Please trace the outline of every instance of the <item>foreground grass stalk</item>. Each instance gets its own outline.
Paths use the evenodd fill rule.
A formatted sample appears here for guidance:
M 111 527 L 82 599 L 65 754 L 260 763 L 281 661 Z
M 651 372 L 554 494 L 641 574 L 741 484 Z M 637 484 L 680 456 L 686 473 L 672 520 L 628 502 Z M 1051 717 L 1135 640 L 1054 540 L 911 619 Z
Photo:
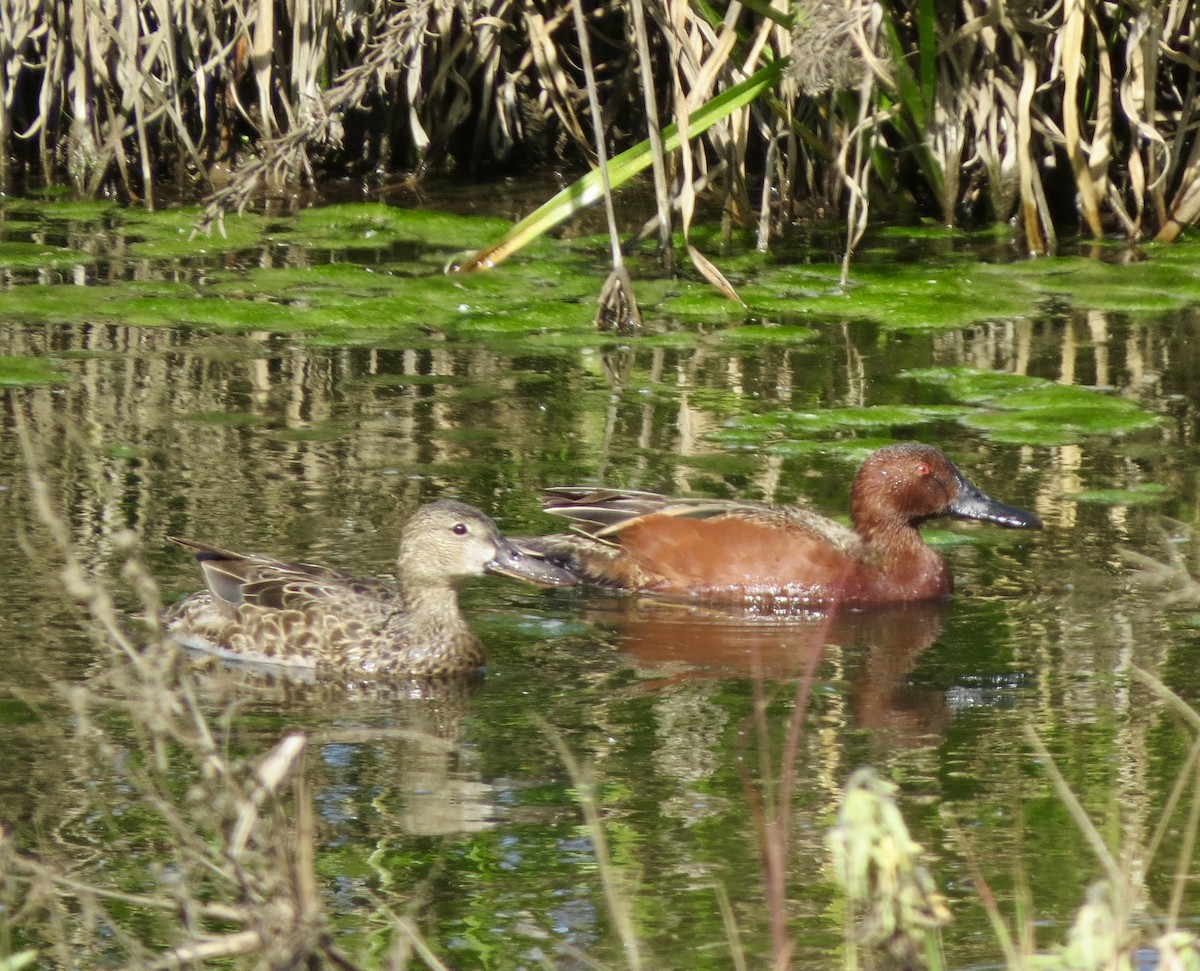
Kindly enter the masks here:
M 787 873 L 792 837 L 792 803 L 795 790 L 797 765 L 811 690 L 821 652 L 813 650 L 796 685 L 789 713 L 778 772 L 774 772 L 771 763 L 770 727 L 767 719 L 768 701 L 764 688 L 765 680 L 756 658 L 752 675 L 753 709 L 749 719 L 758 748 L 758 782 L 752 781 L 745 767 L 746 758 L 738 759 L 742 787 L 754 825 L 763 866 L 764 889 L 773 950 L 772 967 L 778 971 L 790 968 L 794 949 L 791 939 L 788 909 Z
M 1027 964 L 1026 957 L 1032 950 L 1032 942 L 1023 950 L 1014 939 L 998 903 L 975 858 L 974 849 L 961 827 L 956 823 L 951 826 L 951 832 L 968 865 L 973 884 L 987 915 L 990 924 L 1005 960 L 1005 968 L 1009 971 L 1025 971 Z M 1018 910 L 1017 927 L 1023 932 L 1026 924 L 1019 919 L 1023 896 L 1018 892 Z M 1025 886 L 1018 873 L 1017 885 L 1023 890 Z
M 609 913 L 623 946 L 626 961 L 630 971 L 640 971 L 643 965 L 640 946 L 627 899 L 616 881 L 616 874 L 609 852 L 606 832 L 599 810 L 598 788 L 589 770 L 581 766 L 559 735 L 543 722 L 542 729 L 548 735 L 569 775 L 576 790 L 576 794 L 593 847 Z
M 191 672 L 155 621 L 161 609 L 157 588 L 139 561 L 134 543 L 117 544 L 125 560 L 120 574 L 139 598 L 148 636 L 139 638 L 127 631 L 105 585 L 87 575 L 41 469 L 45 467 L 19 400 L 13 402 L 15 429 L 25 460 L 34 509 L 61 563 L 66 592 L 82 609 L 84 621 L 101 652 L 101 668 L 85 683 L 64 691 L 75 715 L 74 765 L 96 826 L 122 831 L 111 815 L 133 800 L 154 824 L 147 830 L 165 864 L 155 893 L 131 893 L 87 877 L 87 864 L 52 862 L 65 848 L 47 844 L 40 858 L 3 847 L 8 857 L 0 882 L 9 896 L 36 887 L 20 917 L 31 922 L 39 912 L 65 965 L 79 966 L 97 956 L 88 947 L 130 968 L 163 969 L 255 954 L 264 967 L 355 967 L 333 947 L 314 871 L 315 824 L 301 766 L 308 739 L 298 732 L 286 736 L 265 755 L 236 758 L 227 739 L 218 745 Z M 147 913 L 175 916 L 175 921 L 144 920 Z
M 1112 883 L 1121 884 L 1125 879 L 1125 875 L 1094 824 L 1067 783 L 1048 749 L 1033 729 L 1026 727 L 1026 738 L 1038 758 L 1043 770 L 1050 779 L 1057 796 L 1071 815 L 1077 827 L 1088 843 Z
M 942 968 L 939 929 L 950 921 L 950 913 L 925 864 L 923 848 L 912 840 L 895 801 L 896 785 L 884 780 L 871 768 L 856 769 L 847 783 L 836 826 L 829 833 L 829 843 L 835 874 L 847 897 L 852 925 L 848 928 L 851 951 L 860 942 L 886 955 L 896 968 Z

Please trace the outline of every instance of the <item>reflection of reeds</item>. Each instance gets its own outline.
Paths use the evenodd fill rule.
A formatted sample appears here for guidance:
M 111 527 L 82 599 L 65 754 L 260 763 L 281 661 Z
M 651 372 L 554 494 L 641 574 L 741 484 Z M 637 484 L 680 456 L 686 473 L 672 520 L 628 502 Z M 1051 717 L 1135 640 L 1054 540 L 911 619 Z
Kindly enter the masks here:
M 1033 929 L 1035 914 L 1019 859 L 1015 905 L 1019 935 L 1015 938 L 996 898 L 976 866 L 970 838 L 958 826 L 952 829 L 970 867 L 975 887 L 995 933 L 997 949 L 1008 971 L 1071 971 L 1134 968 L 1137 955 L 1153 951 L 1161 968 L 1190 969 L 1200 966 L 1200 936 L 1182 929 L 1184 896 L 1200 831 L 1200 715 L 1152 676 L 1134 668 L 1137 678 L 1196 733 L 1164 804 L 1156 828 L 1146 845 L 1124 845 L 1113 851 L 1063 777 L 1048 749 L 1031 729 L 1026 737 L 1055 791 L 1104 869 L 1104 877 L 1091 885 L 1060 945 L 1039 952 Z M 846 937 L 844 968 L 945 969 L 941 931 L 952 915 L 929 867 L 927 853 L 912 839 L 896 799 L 897 787 L 869 767 L 855 770 L 845 785 L 836 823 L 827 834 L 832 871 L 845 899 Z M 770 768 L 766 703 L 759 678 L 752 724 L 759 746 L 759 780 L 752 783 L 743 767 L 743 782 L 763 857 L 766 906 L 772 934 L 772 967 L 778 971 L 797 966 L 792 922 L 788 912 L 787 863 L 791 833 L 789 800 L 798 768 L 795 761 L 810 676 L 800 679 L 775 779 Z M 630 918 L 633 902 L 624 895 L 608 853 L 594 779 L 581 770 L 561 741 L 554 740 L 576 786 L 614 922 L 620 929 L 630 967 L 639 967 L 639 943 Z M 1164 915 L 1158 917 L 1145 885 L 1168 831 L 1179 824 L 1181 832 L 1170 903 Z M 724 887 L 715 888 L 734 968 L 746 967 L 739 928 Z M 1190 786 L 1190 803 L 1183 805 Z
M 118 872 L 119 881 L 136 881 L 135 891 L 87 876 L 75 860 L 56 865 L 57 846 L 44 845 L 35 856 L 2 844 L 6 865 L 0 873 L 0 892 L 13 925 L 51 928 L 48 944 L 64 967 L 90 962 L 80 948 L 104 948 L 107 962 L 117 953 L 128 966 L 167 968 L 222 957 L 255 954 L 269 967 L 297 967 L 318 955 L 338 966 L 349 966 L 331 944 L 313 872 L 313 817 L 309 793 L 297 768 L 307 743 L 303 734 L 288 734 L 269 752 L 242 758 L 231 754 L 200 702 L 196 681 L 158 626 L 160 606 L 157 587 L 140 562 L 131 535 L 124 547 L 123 579 L 141 605 L 139 628 L 129 629 L 106 587 L 92 578 L 73 549 L 66 523 L 58 515 L 20 403 L 12 410 L 28 470 L 34 510 L 52 539 L 66 592 L 82 609 L 86 625 L 107 660 L 101 674 L 67 692 L 74 719 L 72 758 L 85 779 L 89 813 L 116 838 L 124 829 L 113 808 L 127 803 L 131 791 L 148 821 L 141 838 L 156 840 L 158 865 L 151 872 Z M 153 946 L 133 927 L 148 922 L 155 927 Z M 77 931 L 87 928 L 91 944 L 82 944 Z

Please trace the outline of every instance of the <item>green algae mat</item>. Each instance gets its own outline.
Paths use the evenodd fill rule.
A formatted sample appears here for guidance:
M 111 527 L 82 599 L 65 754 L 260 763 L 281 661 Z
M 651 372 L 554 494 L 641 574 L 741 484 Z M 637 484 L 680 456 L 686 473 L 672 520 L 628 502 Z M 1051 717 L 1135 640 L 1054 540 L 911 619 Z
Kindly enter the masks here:
M 504 220 L 363 204 L 331 205 L 284 217 L 230 216 L 209 235 L 196 233 L 197 208 L 150 213 L 97 202 L 12 202 L 0 207 L 0 267 L 12 281 L 0 294 L 0 319 L 26 324 L 101 323 L 287 335 L 320 346 L 415 346 L 449 340 L 569 354 L 614 343 L 592 325 L 603 276 L 607 239 L 540 240 L 495 270 L 463 275 L 446 272 L 458 256 L 504 233 Z M 1031 261 L 988 261 L 964 246 L 964 233 L 891 229 L 864 247 L 847 286 L 840 286 L 837 262 L 802 249 L 759 255 L 745 232 L 727 239 L 701 231 L 694 239 L 714 252 L 745 303 L 728 300 L 693 275 L 664 280 L 650 250 L 632 254 L 635 288 L 649 327 L 635 340 L 640 347 L 800 347 L 841 326 L 870 327 L 882 341 L 1029 318 L 1076 304 L 1101 313 L 1167 315 L 1200 300 L 1200 246 L 1147 247 L 1138 262 L 1123 259 L 1123 251 Z M 905 400 L 858 407 L 817 407 L 748 413 L 736 404 L 724 410 L 725 427 L 709 436 L 730 449 L 763 448 L 796 455 L 809 442 L 851 433 L 883 435 L 955 422 L 999 443 L 1059 445 L 1090 436 L 1120 436 L 1152 427 L 1157 419 L 1132 401 L 1075 384 L 964 367 L 909 369 Z M 51 362 L 0 363 L 0 383 L 12 384 L 66 380 Z
M 360 203 L 305 210 L 289 217 L 230 216 L 209 235 L 196 232 L 197 209 L 146 212 L 97 203 L 17 201 L 0 206 L 0 265 L 17 283 L 0 294 L 0 315 L 12 319 L 58 321 L 109 319 L 149 326 L 188 325 L 246 331 L 264 328 L 328 339 L 393 335 L 408 330 L 451 333 L 492 332 L 533 337 L 553 332 L 588 334 L 605 265 L 606 239 L 541 240 L 494 270 L 462 275 L 445 273 L 464 252 L 504 232 L 506 221 Z M 754 339 L 793 339 L 801 327 L 857 320 L 900 331 L 939 331 L 1033 315 L 1050 303 L 1077 304 L 1102 311 L 1150 313 L 1184 307 L 1200 301 L 1200 243 L 1145 248 L 1138 262 L 1121 261 L 1122 251 L 1038 260 L 985 261 L 973 253 L 939 248 L 936 232 L 918 237 L 930 245 L 919 260 L 901 256 L 913 240 L 895 231 L 880 234 L 891 246 L 866 246 L 843 288 L 837 261 L 804 251 L 757 254 L 746 234 L 706 239 L 745 304 L 726 299 L 692 274 L 665 281 L 649 248 L 632 254 L 636 293 L 654 333 L 679 324 L 750 328 Z M 754 331 L 765 323 L 790 329 Z M 159 272 L 130 272 L 154 264 Z

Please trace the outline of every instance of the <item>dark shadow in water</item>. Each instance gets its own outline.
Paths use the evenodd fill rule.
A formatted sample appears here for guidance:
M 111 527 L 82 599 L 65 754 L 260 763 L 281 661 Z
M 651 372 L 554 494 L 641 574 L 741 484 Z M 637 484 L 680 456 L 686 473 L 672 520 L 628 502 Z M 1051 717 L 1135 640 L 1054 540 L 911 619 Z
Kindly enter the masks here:
M 726 677 L 762 677 L 768 680 L 798 678 L 830 656 L 833 647 L 847 667 L 841 674 L 848 684 L 851 713 L 855 727 L 886 732 L 897 742 L 925 743 L 942 735 L 955 714 L 942 690 L 908 682 L 920 655 L 935 642 L 942 631 L 948 606 L 946 602 L 911 604 L 831 615 L 815 613 L 776 618 L 705 606 L 613 598 L 591 603 L 585 614 L 590 621 L 617 630 L 618 648 L 645 672 L 659 675 L 649 685 L 666 686 L 695 679 Z

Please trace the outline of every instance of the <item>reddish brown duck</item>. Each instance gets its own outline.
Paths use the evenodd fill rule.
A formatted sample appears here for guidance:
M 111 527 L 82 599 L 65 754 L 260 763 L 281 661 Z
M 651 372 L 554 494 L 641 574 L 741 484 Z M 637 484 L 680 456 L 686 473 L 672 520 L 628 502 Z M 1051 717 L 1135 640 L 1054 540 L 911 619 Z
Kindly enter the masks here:
M 668 498 L 651 493 L 574 487 L 549 490 L 545 509 L 572 519 L 576 533 L 531 539 L 527 545 L 588 583 L 659 596 L 751 605 L 776 610 L 794 606 L 852 606 L 938 599 L 952 593 L 953 581 L 944 560 L 920 538 L 918 525 L 945 515 L 980 520 L 1011 528 L 1042 528 L 1036 515 L 993 500 L 972 484 L 940 449 L 916 442 L 883 447 L 866 458 L 853 481 L 850 499 L 851 530 L 806 508 L 733 501 Z
M 395 584 L 351 577 L 322 567 L 284 562 L 260 555 L 242 555 L 190 540 L 174 539 L 194 551 L 209 587 L 169 609 L 165 619 L 174 637 L 185 645 L 234 659 L 378 677 L 430 677 L 475 670 L 484 664 L 483 648 L 461 613 L 454 584 L 459 579 L 491 572 L 551 587 L 577 582 L 568 573 L 519 549 L 477 508 L 447 499 L 420 507 L 402 529 Z

